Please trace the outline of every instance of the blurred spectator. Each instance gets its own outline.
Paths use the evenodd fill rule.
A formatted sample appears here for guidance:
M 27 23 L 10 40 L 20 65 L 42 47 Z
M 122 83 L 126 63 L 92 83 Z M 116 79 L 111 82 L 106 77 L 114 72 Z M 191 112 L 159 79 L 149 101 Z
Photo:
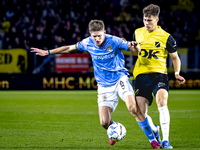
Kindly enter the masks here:
M 185 48 L 188 46 L 189 42 L 189 36 L 186 32 L 186 34 L 184 34 L 182 40 L 180 41 L 180 45 Z
M 54 45 L 56 46 L 53 48 L 59 47 L 63 45 L 63 40 L 62 36 L 57 35 L 56 34 L 54 38 L 55 42 Z
M 55 12 L 51 7 L 50 5 L 53 3 L 51 1 L 47 1 L 46 3 L 46 7 L 42 12 L 42 18 L 51 17 L 55 17 Z
M 10 38 L 7 36 L 5 38 L 4 36 L 3 43 L 3 47 L 1 48 L 6 49 L 11 49 L 12 47 Z
M 194 4 L 192 0 L 178 0 L 178 5 L 172 5 L 171 7 L 173 11 L 178 10 L 184 10 L 184 9 L 190 12 L 194 9 Z
M 2 28 L 2 29 L 4 32 L 5 33 L 9 33 L 10 26 L 11 26 L 10 22 L 5 18 L 7 17 L 3 17 Z
M 34 11 L 33 11 L 31 6 L 30 3 L 26 3 L 25 8 L 25 13 L 27 16 L 28 18 L 29 16 L 30 22 L 33 18 L 37 17 L 36 18 L 40 19 L 37 15 L 38 10 L 36 9 L 34 9 L 36 13 L 35 14 L 34 16 Z
M 176 40 L 178 48 L 179 47 L 182 39 L 183 39 L 183 35 L 180 31 L 179 27 L 176 27 L 174 34 L 173 32 L 173 36 Z
M 42 50 L 43 45 L 44 47 L 43 42 L 43 37 L 42 33 L 37 33 L 35 37 L 36 38 L 35 41 L 35 47 L 41 48 Z
M 9 6 L 11 7 L 8 7 L 8 9 L 5 14 L 6 18 L 9 20 L 11 20 L 15 15 L 16 14 L 13 8 L 13 6 Z
M 27 44 L 31 47 L 35 47 L 35 38 L 33 33 L 31 32 L 29 32 L 28 35 L 27 40 Z
M 17 31 L 16 27 L 14 25 L 11 29 L 10 33 L 9 31 L 9 36 L 12 40 L 13 39 L 18 36 L 20 35 L 18 34 L 22 34 L 18 32 L 20 31 Z
M 8 9 L 8 5 L 7 7 L 5 0 L 1 0 L 0 5 L 1 10 L 0 17 L 0 21 L 2 21 L 1 18 L 5 17 L 5 15 Z
M 25 27 L 22 31 L 23 36 L 22 34 L 23 39 L 27 39 L 28 38 L 27 29 Z
M 12 48 L 25 48 L 24 43 L 23 42 L 25 41 L 21 41 L 24 39 L 22 39 L 17 36 L 13 39 L 15 40 L 11 43 L 14 43 L 12 44 Z
M 27 28 L 30 24 L 30 20 L 28 16 L 27 16 L 25 12 L 23 12 L 22 16 L 23 14 L 22 18 L 22 22 L 21 27 L 23 28 Z
M 26 39 L 24 39 L 23 42 L 24 47 L 27 51 L 28 49 L 29 51 L 30 47 Z M 28 55 L 29 55 L 29 54 L 28 53 Z

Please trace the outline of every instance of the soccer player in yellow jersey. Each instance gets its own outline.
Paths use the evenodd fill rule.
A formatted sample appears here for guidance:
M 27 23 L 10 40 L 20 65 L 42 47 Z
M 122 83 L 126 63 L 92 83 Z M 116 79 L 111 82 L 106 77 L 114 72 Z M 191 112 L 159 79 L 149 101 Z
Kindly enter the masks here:
M 135 80 L 135 92 L 136 100 L 142 112 L 148 119 L 151 127 L 160 145 L 162 145 L 164 149 L 170 149 L 174 148 L 169 144 L 169 130 L 170 118 L 169 111 L 167 106 L 168 94 L 169 87 L 168 84 L 168 80 L 166 64 L 166 59 L 169 54 L 172 59 L 175 73 L 175 77 L 179 82 L 179 84 L 185 84 L 185 79 L 179 75 L 180 71 L 181 64 L 176 48 L 176 42 L 173 37 L 159 26 L 157 24 L 159 20 L 160 7 L 153 4 L 151 4 L 143 9 L 143 19 L 144 27 L 139 28 L 135 30 L 134 37 L 133 35 L 134 41 L 138 42 L 141 48 L 141 51 L 138 55 L 138 59 L 137 59 L 133 73 Z M 159 126 L 153 124 L 151 117 L 147 115 L 147 108 L 151 105 L 153 98 L 152 93 L 154 94 L 158 108 L 160 116 L 160 123 L 163 137 L 162 142 L 159 136 Z

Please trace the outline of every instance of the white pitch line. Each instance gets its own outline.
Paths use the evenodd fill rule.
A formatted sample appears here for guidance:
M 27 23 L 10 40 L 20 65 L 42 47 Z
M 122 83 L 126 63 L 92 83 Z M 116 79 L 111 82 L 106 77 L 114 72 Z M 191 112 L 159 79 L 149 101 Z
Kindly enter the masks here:
M 200 114 L 200 110 L 169 110 L 169 112 L 175 112 L 179 113 L 192 112 L 199 112 Z M 155 113 L 155 112 L 158 113 L 160 112 L 158 111 L 151 111 Z

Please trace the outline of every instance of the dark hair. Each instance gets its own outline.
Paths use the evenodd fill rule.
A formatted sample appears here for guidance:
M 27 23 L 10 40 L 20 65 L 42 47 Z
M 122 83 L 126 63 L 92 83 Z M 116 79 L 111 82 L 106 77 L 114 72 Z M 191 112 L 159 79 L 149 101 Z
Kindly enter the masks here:
M 105 27 L 103 21 L 99 20 L 91 20 L 89 23 L 89 32 L 102 31 L 106 30 L 105 29 Z
M 157 17 L 159 16 L 160 11 L 160 7 L 157 5 L 151 4 L 147 6 L 143 9 L 143 15 L 146 17 L 148 17 L 152 15 L 152 16 Z

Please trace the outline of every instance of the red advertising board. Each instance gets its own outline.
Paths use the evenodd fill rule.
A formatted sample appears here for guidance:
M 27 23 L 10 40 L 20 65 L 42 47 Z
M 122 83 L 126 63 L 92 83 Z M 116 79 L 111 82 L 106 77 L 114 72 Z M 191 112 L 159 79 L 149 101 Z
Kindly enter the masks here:
M 75 53 L 77 54 L 58 54 L 55 56 L 56 72 L 62 73 L 63 72 L 89 72 L 89 61 L 90 55 L 88 53 L 84 54 L 80 53 Z

